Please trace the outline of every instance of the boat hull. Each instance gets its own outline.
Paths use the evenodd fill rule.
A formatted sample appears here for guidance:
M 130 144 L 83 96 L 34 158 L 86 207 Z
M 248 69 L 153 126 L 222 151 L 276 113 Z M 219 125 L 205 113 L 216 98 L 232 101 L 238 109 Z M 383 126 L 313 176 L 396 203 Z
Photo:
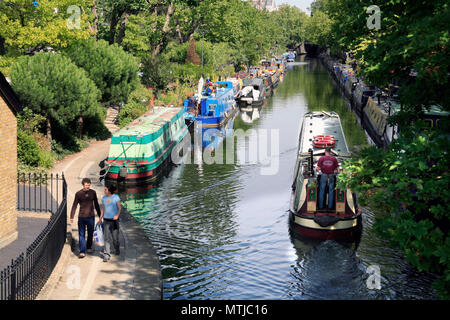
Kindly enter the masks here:
M 172 159 L 172 151 L 178 147 L 181 153 L 183 149 L 181 145 L 185 142 L 184 138 L 188 132 L 188 128 L 186 126 L 179 134 L 179 136 L 168 145 L 158 158 L 149 163 L 138 162 L 134 163 L 130 162 L 126 162 L 126 175 L 124 176 L 119 173 L 124 162 L 122 161 L 115 161 L 111 163 L 108 172 L 105 177 L 105 182 L 115 184 L 120 183 L 124 183 L 128 185 L 138 185 L 157 181 L 162 176 L 168 172 L 168 168 L 173 164 Z
M 290 210 L 290 224 L 292 229 L 299 234 L 306 237 L 321 240 L 350 240 L 357 239 L 361 233 L 362 227 L 362 219 L 360 215 L 349 219 L 342 219 L 337 221 L 334 225 L 327 227 L 322 227 L 314 221 L 313 217 L 306 217 L 302 215 L 294 213 Z

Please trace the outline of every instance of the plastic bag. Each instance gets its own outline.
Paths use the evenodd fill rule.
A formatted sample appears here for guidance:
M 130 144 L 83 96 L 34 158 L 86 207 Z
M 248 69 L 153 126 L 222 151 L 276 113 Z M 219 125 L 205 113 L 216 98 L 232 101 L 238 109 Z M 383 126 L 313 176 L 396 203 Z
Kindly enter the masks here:
M 95 230 L 93 235 L 95 243 L 100 246 L 104 246 L 104 236 L 102 228 L 100 225 L 96 225 Z

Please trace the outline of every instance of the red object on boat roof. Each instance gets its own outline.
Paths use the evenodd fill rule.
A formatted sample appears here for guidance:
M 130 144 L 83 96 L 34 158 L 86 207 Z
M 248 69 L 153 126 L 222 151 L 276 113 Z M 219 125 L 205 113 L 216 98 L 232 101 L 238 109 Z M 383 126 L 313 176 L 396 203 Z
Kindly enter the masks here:
M 334 136 L 330 135 L 319 135 L 314 137 L 313 144 L 314 147 L 319 148 L 334 147 L 336 143 Z

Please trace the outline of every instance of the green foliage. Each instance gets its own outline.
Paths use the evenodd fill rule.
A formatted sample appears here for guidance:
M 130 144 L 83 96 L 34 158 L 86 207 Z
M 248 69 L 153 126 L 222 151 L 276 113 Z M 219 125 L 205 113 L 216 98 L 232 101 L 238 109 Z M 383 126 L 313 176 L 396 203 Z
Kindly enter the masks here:
M 421 111 L 423 107 L 437 104 L 443 106 L 445 110 L 450 110 L 450 100 L 448 92 L 449 82 L 448 71 L 450 67 L 449 48 L 450 40 L 448 26 L 448 22 L 450 18 L 450 9 L 447 0 L 419 1 L 412 2 L 400 0 L 384 1 L 320 0 L 319 10 L 324 10 L 332 22 L 330 40 L 329 44 L 356 51 L 356 55 L 362 75 L 371 83 L 380 87 L 387 86 L 394 78 L 401 86 L 399 93 L 404 110 L 409 111 L 413 114 Z M 370 5 L 377 5 L 380 9 L 381 24 L 380 29 L 370 29 L 366 26 L 369 15 L 366 11 Z M 413 79 L 409 75 L 413 68 L 418 75 Z
M 31 133 L 36 132 L 40 132 L 42 131 L 45 124 L 46 118 L 43 116 L 39 114 L 33 113 L 33 111 L 29 108 L 25 107 L 22 112 L 22 113 L 17 116 L 17 121 L 18 129 L 21 131 L 26 131 Z
M 138 85 L 138 62 L 132 55 L 127 53 L 121 48 L 116 45 L 110 45 L 105 41 L 101 40 L 97 41 L 91 38 L 91 39 L 77 43 L 63 52 L 78 66 L 84 69 L 95 83 L 102 93 L 101 101 L 107 105 L 115 104 L 126 101 L 129 94 Z
M 443 298 L 450 298 L 450 261 L 449 257 L 450 245 L 448 234 L 450 226 L 450 191 L 447 187 L 450 183 L 450 175 L 448 169 L 450 165 L 448 136 L 437 131 L 425 131 L 417 126 L 409 130 L 402 130 L 402 137 L 394 141 L 386 151 L 373 147 L 363 150 L 360 158 L 351 160 L 344 165 L 345 173 L 343 173 L 339 182 L 341 186 L 345 185 L 360 194 L 361 205 L 368 205 L 380 212 L 376 219 L 375 230 L 382 236 L 390 241 L 392 245 L 399 248 L 405 253 L 407 261 L 422 271 L 434 272 L 442 276 L 435 284 Z M 423 132 L 419 136 L 416 132 Z
M 34 139 L 33 135 L 26 131 L 18 130 L 17 141 L 17 146 L 18 158 L 20 162 L 26 165 L 33 167 L 37 167 L 50 168 L 53 164 L 53 160 L 50 153 L 42 151 L 39 146 L 38 142 Z
M 98 104 L 99 92 L 94 83 L 88 77 L 85 71 L 79 68 L 68 59 L 60 54 L 50 53 L 39 53 L 33 56 L 27 56 L 21 57 L 11 70 L 12 87 L 18 95 L 23 105 L 28 106 L 34 112 L 64 125 L 68 125 L 79 116 L 91 116 L 97 114 Z
M 38 114 L 33 113 L 31 109 L 25 107 L 22 113 L 17 116 L 18 134 L 17 132 L 18 156 L 19 163 L 30 168 L 42 167 L 43 168 L 50 168 L 53 164 L 53 158 L 48 146 L 48 140 L 40 133 L 43 129 L 46 118 Z
M 141 85 L 135 90 L 130 94 L 128 103 L 121 108 L 118 118 L 118 123 L 121 128 L 127 125 L 137 118 L 144 114 L 148 110 L 149 102 L 153 98 L 152 92 L 148 89 Z
M 324 47 L 330 43 L 332 35 L 331 32 L 331 27 L 332 23 L 330 18 L 324 13 L 318 10 L 312 17 L 307 20 L 304 27 L 305 29 L 305 38 L 308 42 L 316 44 L 320 46 Z
M 10 54 L 19 55 L 29 52 L 36 52 L 49 47 L 55 50 L 66 47 L 72 43 L 81 39 L 86 39 L 90 36 L 89 25 L 90 16 L 88 8 L 91 2 L 87 0 L 56 0 L 40 1 L 38 7 L 33 6 L 32 1 L 24 0 L 2 0 L 0 4 L 0 37 L 5 38 L 5 47 Z M 80 28 L 68 28 L 67 22 L 71 15 L 67 13 L 67 8 L 72 5 L 86 9 L 81 11 L 80 20 Z M 55 8 L 58 8 L 58 13 L 54 12 Z
M 144 84 L 148 87 L 158 90 L 164 90 L 172 77 L 172 73 L 170 69 L 170 65 L 167 59 L 163 56 L 151 57 L 153 56 L 149 55 L 142 59 L 142 71 L 143 75 L 142 79 Z

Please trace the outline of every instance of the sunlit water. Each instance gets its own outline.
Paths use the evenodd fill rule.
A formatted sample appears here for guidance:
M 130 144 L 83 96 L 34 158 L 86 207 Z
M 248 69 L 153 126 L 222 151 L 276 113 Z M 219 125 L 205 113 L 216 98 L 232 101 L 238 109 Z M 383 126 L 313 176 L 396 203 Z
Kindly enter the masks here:
M 140 221 L 158 253 L 162 268 L 164 299 L 429 299 L 433 297 L 430 287 L 431 277 L 417 272 L 405 262 L 402 256 L 377 237 L 372 230 L 374 214 L 367 210 L 363 211 L 363 233 L 359 244 L 344 245 L 333 241 L 321 242 L 308 241 L 291 235 L 289 225 L 289 203 L 295 162 L 299 128 L 303 114 L 309 110 L 326 110 L 335 111 L 340 115 L 349 147 L 353 148 L 367 144 L 366 138 L 339 92 L 334 86 L 327 72 L 317 59 L 290 64 L 286 77 L 252 123 L 248 117 L 238 114 L 234 122 L 234 129 L 279 129 L 279 169 L 276 175 L 262 175 L 261 170 L 266 164 L 217 164 L 205 165 L 185 164 L 174 167 L 159 185 L 140 193 L 135 200 L 124 201 L 127 208 Z M 369 289 L 366 284 L 369 275 L 366 271 L 370 265 L 379 266 L 381 274 L 381 290 Z M 242 139 L 237 138 L 237 150 L 248 148 Z

